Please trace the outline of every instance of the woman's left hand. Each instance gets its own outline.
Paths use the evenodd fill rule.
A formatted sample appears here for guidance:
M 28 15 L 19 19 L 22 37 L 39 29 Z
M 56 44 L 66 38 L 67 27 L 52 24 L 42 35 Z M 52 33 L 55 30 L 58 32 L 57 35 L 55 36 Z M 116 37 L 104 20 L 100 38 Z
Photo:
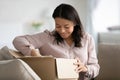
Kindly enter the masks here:
M 79 73 L 82 72 L 87 72 L 88 69 L 87 68 L 80 60 L 79 58 L 74 58 L 78 61 L 73 64 L 77 66 L 75 70 L 75 71 Z

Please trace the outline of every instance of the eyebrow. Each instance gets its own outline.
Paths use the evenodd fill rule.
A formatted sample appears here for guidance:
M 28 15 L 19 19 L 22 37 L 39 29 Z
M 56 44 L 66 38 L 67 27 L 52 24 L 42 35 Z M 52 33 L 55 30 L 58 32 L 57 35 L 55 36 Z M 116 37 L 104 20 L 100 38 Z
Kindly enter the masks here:
M 63 25 L 66 26 L 70 24 L 68 24 Z M 59 25 L 61 24 L 57 24 L 55 25 Z

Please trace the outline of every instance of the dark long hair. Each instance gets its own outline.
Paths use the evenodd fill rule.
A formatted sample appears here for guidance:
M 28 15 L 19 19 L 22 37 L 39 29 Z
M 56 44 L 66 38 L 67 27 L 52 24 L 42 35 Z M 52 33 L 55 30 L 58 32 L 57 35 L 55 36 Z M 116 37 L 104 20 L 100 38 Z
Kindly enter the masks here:
M 81 43 L 81 39 L 83 36 L 83 27 L 78 14 L 74 7 L 70 6 L 72 5 L 66 4 L 59 4 L 61 5 L 57 6 L 53 13 L 52 17 L 54 18 L 54 19 L 58 17 L 61 18 L 66 19 L 71 21 L 75 24 L 74 29 L 72 35 L 73 40 L 75 44 L 75 47 L 81 47 L 82 46 Z M 63 42 L 63 38 L 56 32 L 54 33 L 55 39 L 59 45 L 60 42 Z

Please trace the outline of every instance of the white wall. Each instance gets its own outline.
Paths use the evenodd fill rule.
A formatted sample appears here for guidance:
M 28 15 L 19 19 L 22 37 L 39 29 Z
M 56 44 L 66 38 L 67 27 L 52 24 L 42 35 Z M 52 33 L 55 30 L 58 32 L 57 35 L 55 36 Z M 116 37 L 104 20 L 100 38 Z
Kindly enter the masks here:
M 93 25 L 96 31 L 99 32 L 106 32 L 109 30 L 107 28 L 112 26 L 116 26 L 120 25 L 120 0 L 110 0 L 108 5 L 108 1 L 106 0 L 100 0 L 95 10 L 94 10 L 92 18 L 93 18 Z
M 0 47 L 7 46 L 11 48 L 14 48 L 12 44 L 12 40 L 15 38 L 13 37 L 24 34 L 28 34 L 31 33 L 29 24 L 33 21 L 39 21 L 43 22 L 42 28 L 42 32 L 45 28 L 46 29 L 52 30 L 54 27 L 54 22 L 51 16 L 52 16 L 52 13 L 55 7 L 61 3 L 67 3 L 73 5 L 77 10 L 80 16 L 84 26 L 87 24 L 85 24 L 86 18 L 86 7 L 87 9 L 86 2 L 88 0 L 0 0 Z

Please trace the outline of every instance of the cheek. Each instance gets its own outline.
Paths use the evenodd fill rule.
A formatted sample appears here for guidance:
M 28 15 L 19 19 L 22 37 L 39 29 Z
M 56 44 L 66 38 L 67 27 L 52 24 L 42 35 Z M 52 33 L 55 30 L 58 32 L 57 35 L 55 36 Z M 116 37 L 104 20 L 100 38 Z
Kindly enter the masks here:
M 72 33 L 74 31 L 74 27 L 72 27 L 68 30 Z

